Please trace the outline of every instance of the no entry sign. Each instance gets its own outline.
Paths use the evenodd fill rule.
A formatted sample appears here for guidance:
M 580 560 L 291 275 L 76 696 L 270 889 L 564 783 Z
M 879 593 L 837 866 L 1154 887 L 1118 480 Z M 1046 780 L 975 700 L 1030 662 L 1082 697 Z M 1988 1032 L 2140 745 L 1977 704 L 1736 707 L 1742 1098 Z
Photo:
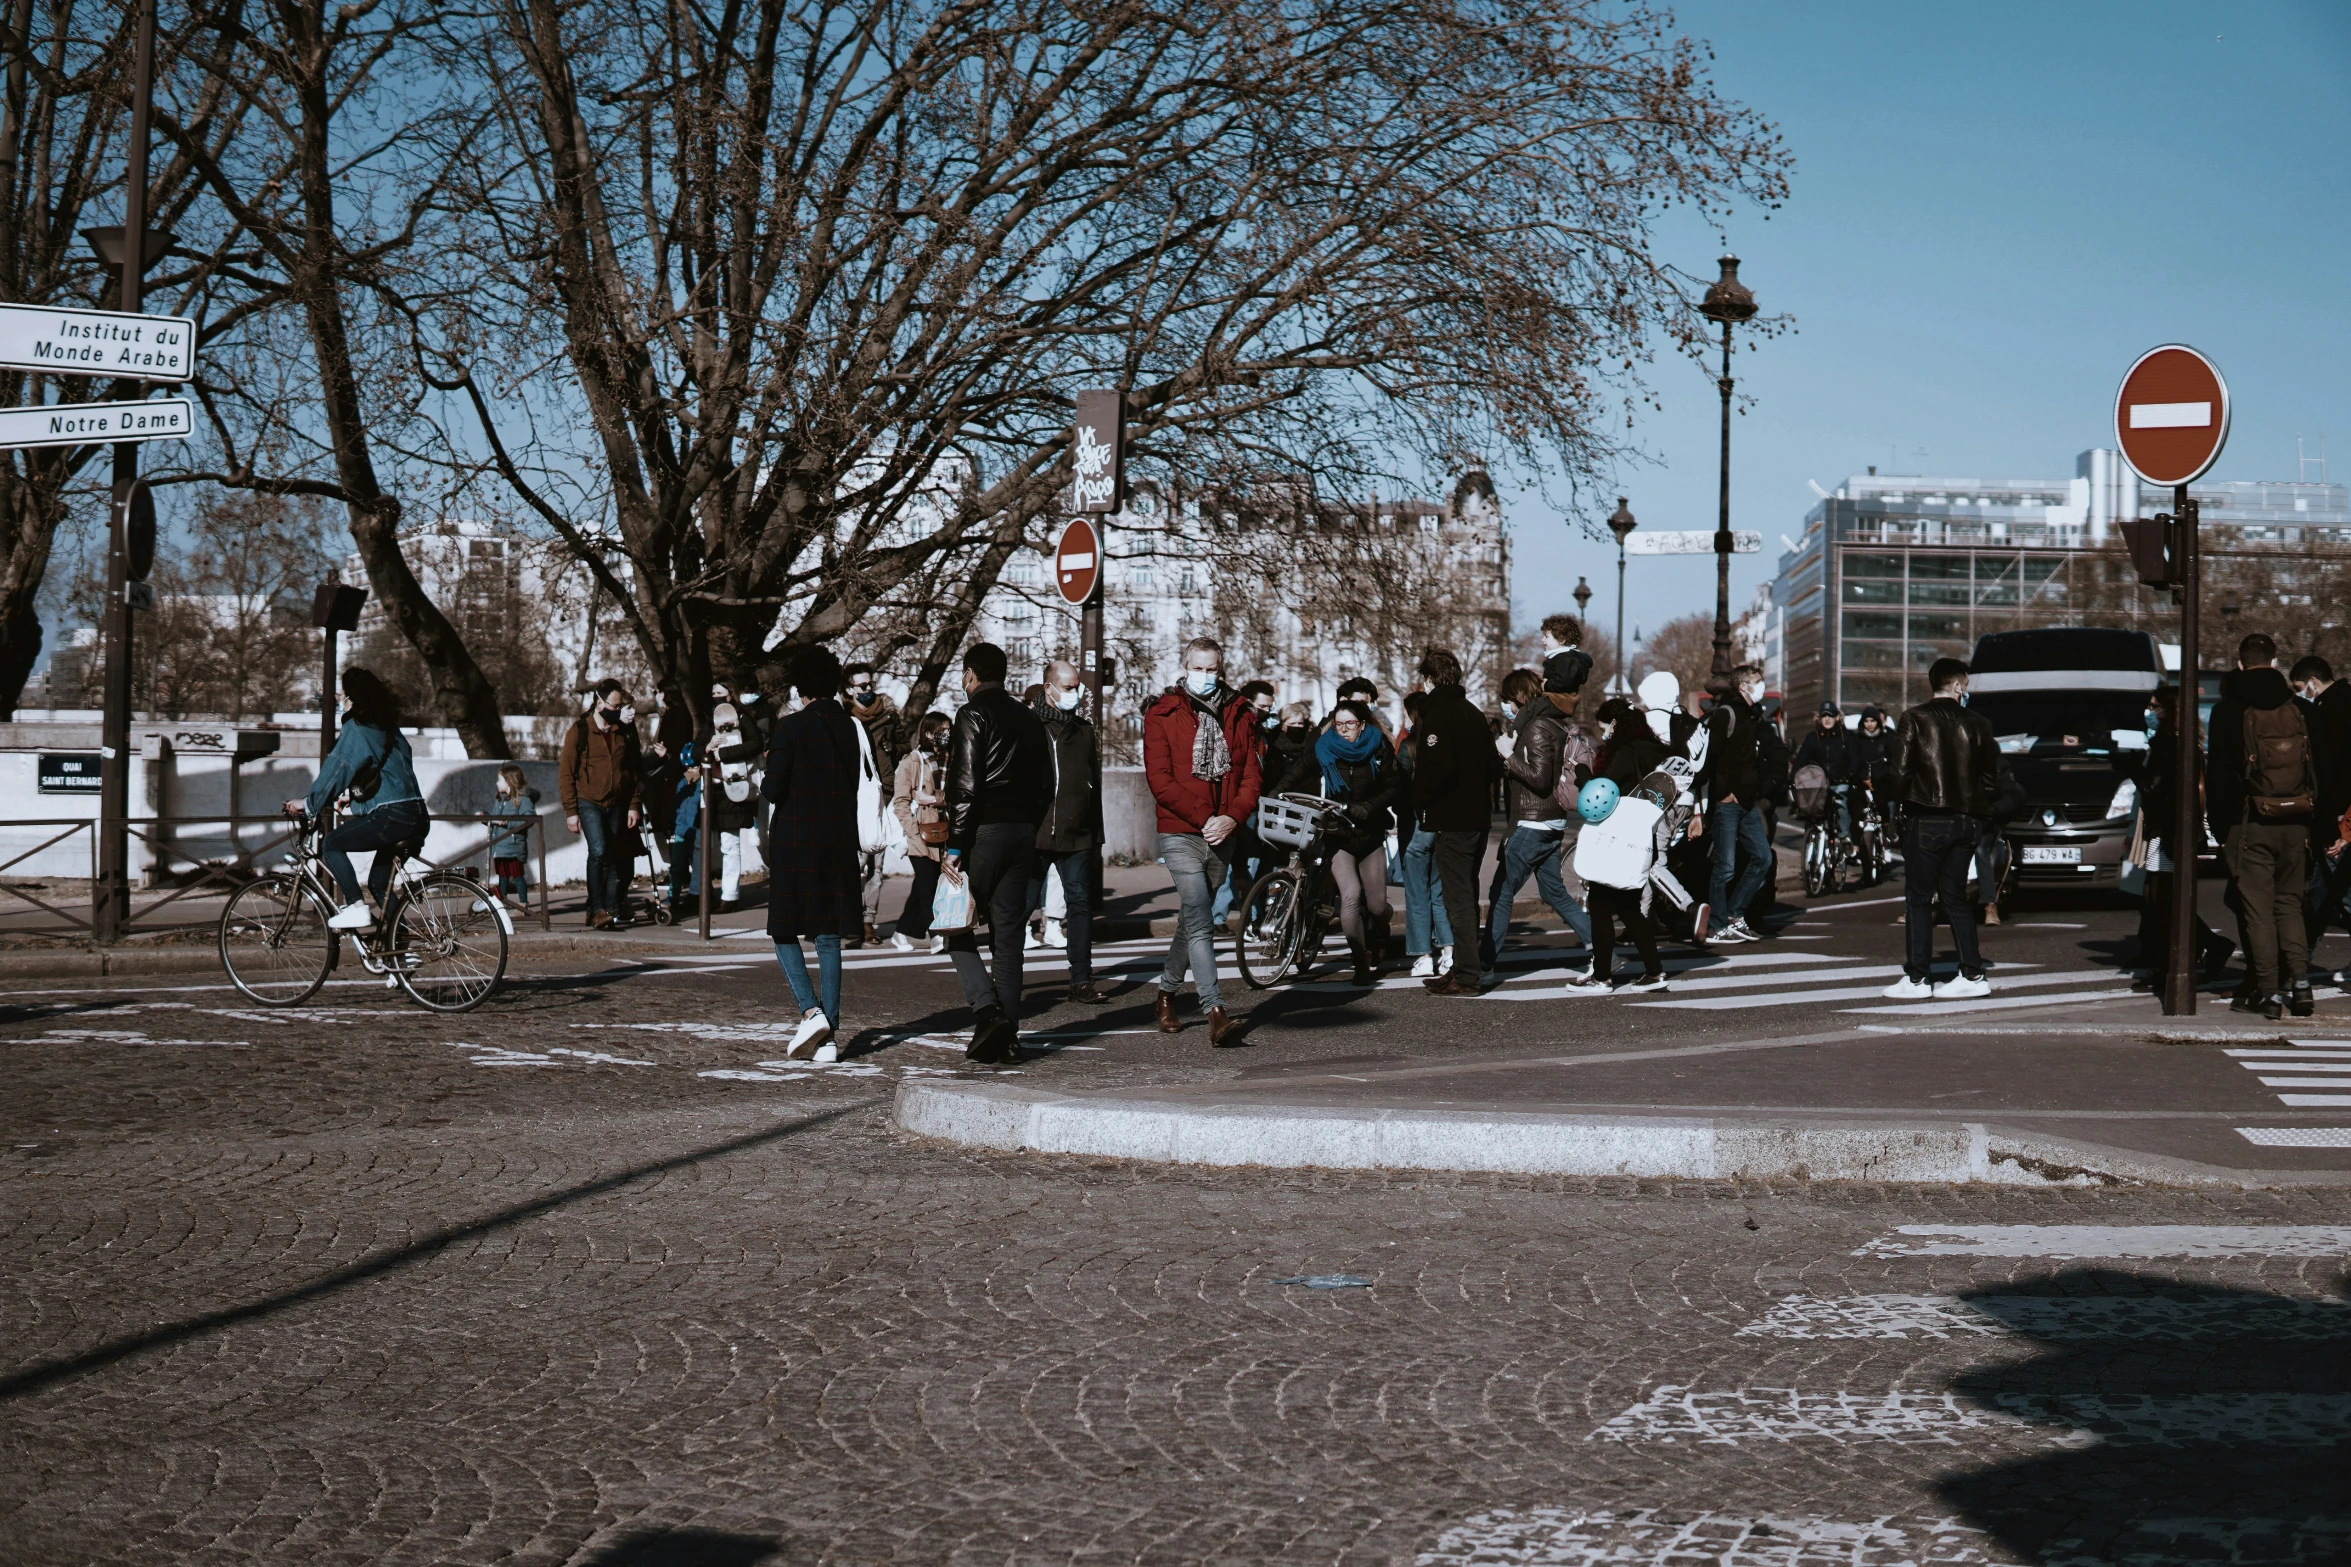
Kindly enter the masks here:
M 1082 607 L 1093 594 L 1101 576 L 1101 551 L 1099 537 L 1093 525 L 1082 517 L 1069 522 L 1062 535 L 1055 555 L 1055 580 L 1059 592 L 1066 602 Z
M 2183 487 L 2204 474 L 2218 457 L 2228 434 L 2230 408 L 2226 383 L 2209 360 L 2192 348 L 2177 344 L 2159 347 L 2139 357 L 2123 378 L 2114 408 L 2118 448 L 2143 480 L 2158 486 Z

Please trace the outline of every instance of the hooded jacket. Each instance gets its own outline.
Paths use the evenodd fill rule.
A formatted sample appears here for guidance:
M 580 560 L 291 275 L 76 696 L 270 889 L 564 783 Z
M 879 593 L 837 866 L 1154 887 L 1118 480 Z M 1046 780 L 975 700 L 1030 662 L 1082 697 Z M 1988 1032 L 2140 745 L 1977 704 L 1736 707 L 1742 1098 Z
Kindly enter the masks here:
M 2206 737 L 2205 804 L 2210 830 L 2215 838 L 2224 840 L 2230 829 L 2247 821 L 2247 756 L 2243 735 L 2245 714 L 2250 710 L 2271 710 L 2296 700 L 2285 677 L 2273 667 L 2234 670 L 2224 674 Z
M 1053 786 L 1052 801 L 1038 830 L 1037 848 L 1044 853 L 1059 855 L 1085 850 L 1100 840 L 1100 811 L 1095 789 L 1096 741 L 1094 727 L 1076 712 L 1048 706 L 1039 711 L 1047 739 Z

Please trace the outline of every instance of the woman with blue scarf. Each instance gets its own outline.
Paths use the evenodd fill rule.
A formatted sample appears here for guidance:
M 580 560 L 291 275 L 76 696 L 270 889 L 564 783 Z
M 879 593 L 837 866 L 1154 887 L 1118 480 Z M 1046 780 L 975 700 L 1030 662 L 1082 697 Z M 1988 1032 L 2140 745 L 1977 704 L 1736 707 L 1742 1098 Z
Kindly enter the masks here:
M 1339 705 L 1330 725 L 1315 742 L 1313 754 L 1320 769 L 1322 794 L 1346 805 L 1345 824 L 1329 833 L 1330 868 L 1340 896 L 1340 923 L 1354 963 L 1354 984 L 1376 984 L 1388 942 L 1385 842 L 1395 820 L 1393 812 L 1409 795 L 1410 781 L 1365 703 L 1350 701 Z

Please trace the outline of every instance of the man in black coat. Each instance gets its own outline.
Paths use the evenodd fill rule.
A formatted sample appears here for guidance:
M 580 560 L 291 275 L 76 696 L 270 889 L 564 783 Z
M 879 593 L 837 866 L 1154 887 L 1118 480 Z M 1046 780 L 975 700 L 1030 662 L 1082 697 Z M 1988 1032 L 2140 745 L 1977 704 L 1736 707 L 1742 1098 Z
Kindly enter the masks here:
M 1733 691 L 1707 715 L 1708 743 L 1701 783 L 1711 802 L 1704 836 L 1713 844 L 1710 901 L 1712 941 L 1730 943 L 1760 939 L 1745 918 L 1746 911 L 1769 879 L 1773 853 L 1766 816 L 1761 734 L 1765 721 L 1760 705 L 1764 689 L 1761 669 L 1749 663 L 1732 671 Z
M 2328 661 L 2313 654 L 2300 659 L 2289 672 L 2289 682 L 2306 705 L 2304 714 L 2318 779 L 2317 805 L 2312 818 L 2310 840 L 2311 866 L 2307 898 L 2309 943 L 2313 950 L 2330 925 L 2338 920 L 2351 929 L 2351 909 L 2346 909 L 2346 896 L 2351 894 L 2351 850 L 2329 856 L 2341 840 L 2340 823 L 2351 802 L 2351 686 L 2337 680 Z M 2335 978 L 2339 985 L 2351 976 L 2349 968 Z
M 2275 667 L 2274 639 L 2257 631 L 2240 640 L 2237 669 L 2224 676 L 2206 740 L 2205 801 L 2210 828 L 2221 841 L 2242 931 L 2249 983 L 2232 998 L 2231 1009 L 2280 1018 L 2289 1004 L 2296 1016 L 2312 1016 L 2313 1000 L 2308 983 L 2308 940 L 2304 905 L 2317 795 L 2314 749 L 2291 687 Z M 2248 739 L 2255 732 L 2283 739 L 2300 757 L 2274 790 L 2264 781 L 2274 769 Z
M 1041 719 L 1004 689 L 1009 660 L 1001 648 L 982 641 L 965 653 L 963 681 L 968 700 L 957 716 L 951 738 L 946 796 L 950 831 L 939 874 L 947 881 L 969 878 L 974 924 L 945 935 L 945 943 L 974 1014 L 974 1033 L 966 1059 L 993 1064 L 1016 1060 L 1029 895 L 1039 829 L 1049 813 L 1053 797 L 1051 748 Z M 980 957 L 974 929 L 983 916 L 991 927 L 992 967 Z
M 1997 741 L 1987 720 L 1965 708 L 1969 666 L 1948 656 L 1935 661 L 1927 672 L 1932 699 L 1906 711 L 1897 725 L 1894 793 L 1904 815 L 1902 838 L 1906 905 L 1905 975 L 1884 993 L 1893 1000 L 1971 999 L 1989 995 L 1966 887 L 1969 871 L 1994 810 L 1999 790 Z M 1959 975 L 1941 984 L 1931 984 L 1935 901 L 1939 898 L 1957 950 Z
M 1417 670 L 1426 691 L 1412 738 L 1414 798 L 1419 825 L 1434 835 L 1433 853 L 1448 921 L 1459 945 L 1453 970 L 1423 981 L 1432 994 L 1477 995 L 1480 985 L 1465 961 L 1471 936 L 1479 930 L 1477 879 L 1490 828 L 1494 781 L 1501 768 L 1487 719 L 1465 696 L 1461 663 L 1451 650 L 1432 646 L 1425 651 Z
M 1111 993 L 1091 976 L 1091 898 L 1101 836 L 1101 806 L 1097 786 L 1098 756 L 1096 732 L 1080 710 L 1084 692 L 1079 668 L 1068 661 L 1053 661 L 1046 670 L 1039 707 L 1053 772 L 1051 800 L 1036 839 L 1041 875 L 1031 902 L 1042 904 L 1042 875 L 1059 876 L 1066 908 L 1062 923 L 1069 970 L 1069 1000 L 1090 1003 L 1108 1002 Z

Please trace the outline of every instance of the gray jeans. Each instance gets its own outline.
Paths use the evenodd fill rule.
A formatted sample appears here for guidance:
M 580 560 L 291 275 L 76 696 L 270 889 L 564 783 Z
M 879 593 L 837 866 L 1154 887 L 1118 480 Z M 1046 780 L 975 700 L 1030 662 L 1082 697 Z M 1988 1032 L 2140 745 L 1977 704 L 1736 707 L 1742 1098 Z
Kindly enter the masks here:
M 1203 1010 L 1220 1007 L 1211 913 L 1215 890 L 1227 876 L 1227 861 L 1198 834 L 1161 834 L 1158 839 L 1160 858 L 1170 872 L 1179 900 L 1178 920 L 1159 983 L 1160 991 L 1171 994 L 1181 989 L 1188 961 Z

